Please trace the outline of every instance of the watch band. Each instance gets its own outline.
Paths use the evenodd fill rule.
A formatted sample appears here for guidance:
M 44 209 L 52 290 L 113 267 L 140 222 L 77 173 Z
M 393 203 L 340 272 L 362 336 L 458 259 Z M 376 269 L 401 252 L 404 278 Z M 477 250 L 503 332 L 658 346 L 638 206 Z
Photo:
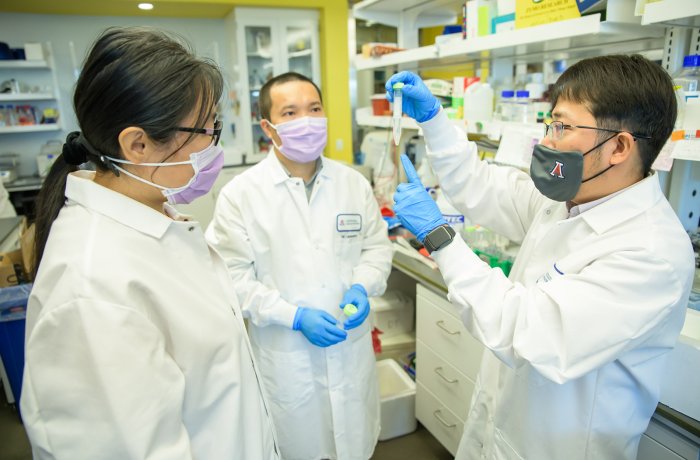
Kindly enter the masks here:
M 448 224 L 443 224 L 430 231 L 426 236 L 423 243 L 429 254 L 444 247 L 453 241 L 455 234 L 455 230 Z

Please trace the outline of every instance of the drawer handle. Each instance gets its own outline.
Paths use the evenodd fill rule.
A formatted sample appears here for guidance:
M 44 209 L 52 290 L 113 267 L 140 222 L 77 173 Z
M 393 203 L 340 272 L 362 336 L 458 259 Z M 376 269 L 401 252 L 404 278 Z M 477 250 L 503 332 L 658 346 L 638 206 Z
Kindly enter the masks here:
M 449 428 L 455 428 L 457 424 L 450 424 L 444 420 L 440 414 L 441 414 L 441 410 L 437 409 L 439 410 L 434 411 L 434 417 L 442 424 L 446 427 Z
M 442 320 L 440 320 L 436 322 L 436 324 L 437 326 L 448 334 L 451 335 L 459 335 L 460 333 L 460 331 L 459 330 L 455 331 L 451 331 L 444 326 L 444 321 Z
M 442 367 L 439 367 L 435 368 L 434 372 L 446 382 L 451 384 L 459 382 L 458 381 L 458 379 L 449 379 L 446 377 L 445 376 L 442 371 L 443 368 Z

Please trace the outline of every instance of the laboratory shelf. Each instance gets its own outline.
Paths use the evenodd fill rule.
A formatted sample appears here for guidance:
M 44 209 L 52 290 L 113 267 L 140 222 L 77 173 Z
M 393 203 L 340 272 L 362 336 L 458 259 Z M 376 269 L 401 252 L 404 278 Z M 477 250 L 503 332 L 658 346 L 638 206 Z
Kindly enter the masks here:
M 57 131 L 61 130 L 60 124 L 38 124 L 36 125 L 8 126 L 4 127 L 0 127 L 0 134 L 19 133 L 33 132 L 46 131 Z
M 407 15 L 416 15 L 415 26 L 419 28 L 429 27 L 456 23 L 457 17 L 461 9 L 462 1 L 452 0 L 364 0 L 355 4 L 352 11 L 353 17 L 398 28 L 401 24 L 401 17 Z
M 50 67 L 47 61 L 41 60 L 34 61 L 18 60 L 5 60 L 0 62 L 0 69 L 14 69 L 18 68 L 25 69 L 49 69 Z
M 484 36 L 468 40 L 458 40 L 385 55 L 378 58 L 363 58 L 357 55 L 355 63 L 358 70 L 377 68 L 400 64 L 424 67 L 435 67 L 482 59 L 512 58 L 525 61 L 536 58 L 553 60 L 590 57 L 599 55 L 601 48 L 605 48 L 607 53 L 621 53 L 640 52 L 663 48 L 664 26 L 642 26 L 638 24 L 601 21 L 600 13 L 588 16 Z
M 373 115 L 371 107 L 357 108 L 355 115 L 357 123 L 358 125 L 363 126 L 381 128 L 391 128 L 391 116 L 377 116 Z M 418 125 L 414 119 L 407 117 L 402 117 L 402 121 L 401 125 L 402 129 L 418 130 L 419 129 Z
M 642 24 L 651 24 L 660 23 L 700 27 L 700 1 L 696 0 L 663 0 L 661 1 L 646 4 L 642 18 Z
M 434 59 L 438 57 L 438 48 L 434 45 L 427 46 L 391 53 L 376 57 L 371 57 L 367 58 L 361 55 L 355 56 L 355 66 L 357 70 L 362 70 L 385 67 L 393 65 L 416 62 L 430 59 Z
M 0 102 L 23 101 L 30 101 L 51 100 L 55 100 L 55 95 L 48 93 L 13 93 L 11 94 L 0 94 Z

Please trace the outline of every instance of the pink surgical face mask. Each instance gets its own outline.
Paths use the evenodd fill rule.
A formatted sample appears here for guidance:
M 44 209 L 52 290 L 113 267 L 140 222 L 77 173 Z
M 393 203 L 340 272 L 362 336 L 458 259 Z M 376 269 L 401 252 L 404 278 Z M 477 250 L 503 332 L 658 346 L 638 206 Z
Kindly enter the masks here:
M 188 161 L 164 163 L 134 163 L 129 161 L 107 157 L 111 162 L 141 166 L 154 166 L 163 167 L 190 164 L 195 172 L 185 185 L 178 187 L 165 187 L 142 178 L 116 165 L 115 166 L 118 170 L 139 181 L 160 189 L 170 204 L 189 204 L 195 199 L 204 195 L 210 191 L 224 163 L 223 148 L 213 143 L 206 148 L 198 152 L 191 153 Z
M 282 142 L 280 147 L 272 140 L 277 150 L 290 160 L 299 163 L 308 163 L 318 159 L 326 145 L 327 141 L 327 117 L 312 117 L 306 116 L 275 125 L 268 121 L 269 125 L 276 130 Z

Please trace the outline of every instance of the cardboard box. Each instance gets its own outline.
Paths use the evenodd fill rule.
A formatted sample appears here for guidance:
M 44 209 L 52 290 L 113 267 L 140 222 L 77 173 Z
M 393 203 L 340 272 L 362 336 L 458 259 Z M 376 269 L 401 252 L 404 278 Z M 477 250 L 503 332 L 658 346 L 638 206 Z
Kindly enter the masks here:
M 32 272 L 35 231 L 34 223 L 28 227 L 25 218 L 20 224 L 20 249 L 5 253 L 0 253 L 0 288 L 4 287 L 17 285 L 20 282 L 28 282 L 33 280 Z

